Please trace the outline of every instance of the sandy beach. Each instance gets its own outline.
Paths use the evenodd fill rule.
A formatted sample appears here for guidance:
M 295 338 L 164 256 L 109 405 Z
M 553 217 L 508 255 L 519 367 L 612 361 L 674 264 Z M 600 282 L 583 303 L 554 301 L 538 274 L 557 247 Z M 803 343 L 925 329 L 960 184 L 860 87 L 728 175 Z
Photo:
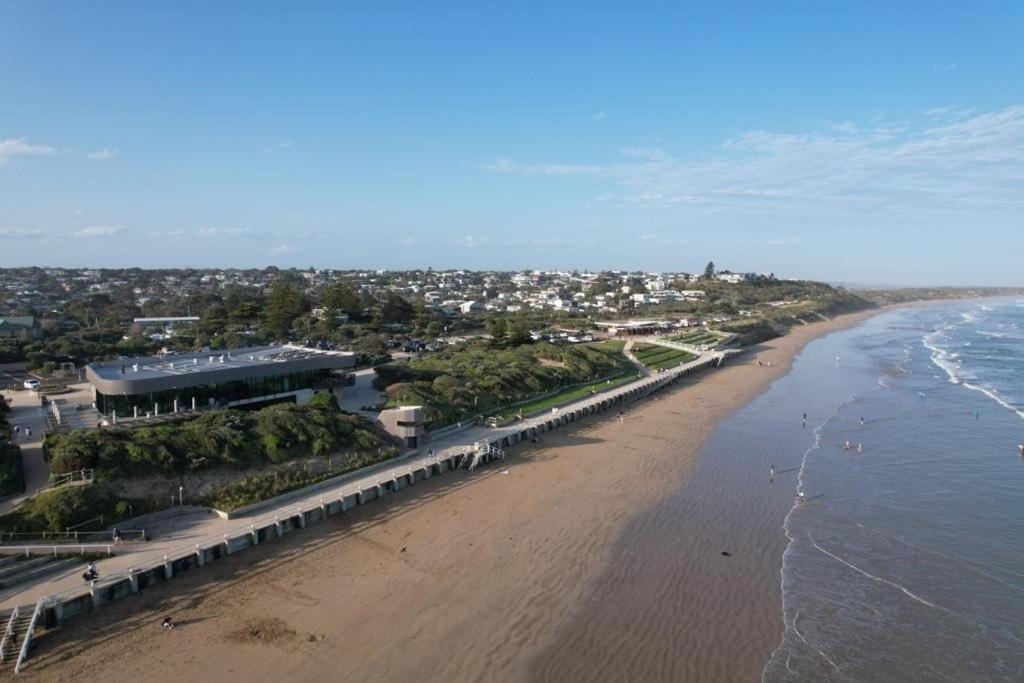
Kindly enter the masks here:
M 65 680 L 84 677 L 117 680 L 449 680 L 756 680 L 782 633 L 779 572 L 785 541 L 781 523 L 793 492 L 716 479 L 698 492 L 692 487 L 701 449 L 716 424 L 762 392 L 809 340 L 876 314 L 869 311 L 797 328 L 732 360 L 726 367 L 690 378 L 673 389 L 630 406 L 623 421 L 601 416 L 554 433 L 532 448 L 516 447 L 503 464 L 438 478 L 206 567 L 77 619 L 38 640 L 38 648 L 22 674 L 30 680 Z M 670 494 L 691 496 L 695 510 L 682 525 L 648 513 Z M 179 623 L 172 632 L 159 628 L 168 613 Z

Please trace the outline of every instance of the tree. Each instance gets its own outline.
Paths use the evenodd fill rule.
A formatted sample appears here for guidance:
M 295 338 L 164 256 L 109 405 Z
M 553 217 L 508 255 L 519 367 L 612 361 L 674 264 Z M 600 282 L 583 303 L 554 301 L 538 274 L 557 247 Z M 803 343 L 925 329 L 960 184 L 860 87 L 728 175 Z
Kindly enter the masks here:
M 508 330 L 507 321 L 503 318 L 492 318 L 487 321 L 486 326 L 492 337 L 492 344 L 497 346 L 501 345 L 505 342 Z
M 715 272 L 715 267 L 713 261 L 709 261 L 705 268 L 703 275 L 704 279 L 713 279 Z
M 349 284 L 342 282 L 334 282 L 325 289 L 323 295 L 322 302 L 325 308 L 333 312 L 343 312 L 352 315 L 359 314 L 362 310 L 363 306 L 359 295 Z
M 512 324 L 507 326 L 506 339 L 509 346 L 518 346 L 522 344 L 531 343 L 532 341 L 528 324 L 522 313 L 519 313 Z
M 386 323 L 409 323 L 412 319 L 414 314 L 414 310 L 412 305 L 402 297 L 395 294 L 391 294 L 382 306 L 381 313 L 382 320 Z
M 281 278 L 277 278 L 271 283 L 267 299 L 264 314 L 264 325 L 268 332 L 277 337 L 286 337 L 293 321 L 305 312 L 305 301 L 301 292 Z

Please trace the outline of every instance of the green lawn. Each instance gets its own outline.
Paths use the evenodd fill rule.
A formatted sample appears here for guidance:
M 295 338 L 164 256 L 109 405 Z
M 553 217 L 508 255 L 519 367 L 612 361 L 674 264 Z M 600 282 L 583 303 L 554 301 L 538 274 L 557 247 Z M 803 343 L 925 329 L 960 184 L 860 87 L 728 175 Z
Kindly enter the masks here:
M 720 334 L 706 330 L 697 330 L 670 337 L 669 340 L 687 344 L 696 345 L 713 344 L 717 343 L 724 338 Z
M 696 355 L 685 351 L 654 345 L 638 344 L 633 347 L 634 354 L 639 361 L 652 370 L 660 370 L 675 367 L 682 363 L 688 362 L 696 358 Z
M 610 352 L 621 353 L 626 342 L 625 340 L 610 339 L 597 342 L 588 343 L 587 346 L 603 351 Z
M 637 373 L 631 369 L 619 375 L 607 380 L 602 380 L 582 386 L 564 390 L 558 394 L 510 409 L 516 414 L 522 413 L 524 416 L 583 398 L 593 393 L 598 393 L 621 385 L 637 379 Z M 514 421 L 514 416 L 502 416 L 497 416 L 499 425 L 503 426 Z

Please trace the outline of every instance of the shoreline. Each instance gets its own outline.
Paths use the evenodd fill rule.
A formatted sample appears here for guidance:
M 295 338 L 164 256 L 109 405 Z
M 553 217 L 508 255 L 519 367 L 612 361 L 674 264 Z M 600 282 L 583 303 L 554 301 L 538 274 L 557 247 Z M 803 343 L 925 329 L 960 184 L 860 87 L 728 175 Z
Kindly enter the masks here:
M 87 673 L 169 680 L 185 674 L 202 680 L 230 673 L 256 680 L 334 676 L 496 678 L 534 681 L 555 673 L 543 663 L 583 656 L 550 657 L 550 651 L 568 633 L 579 631 L 580 608 L 595 600 L 594 582 L 609 569 L 614 547 L 632 518 L 684 486 L 694 474 L 701 449 L 714 428 L 788 371 L 793 359 L 810 340 L 885 312 L 884 306 L 793 329 L 789 334 L 754 347 L 763 367 L 750 362 L 750 354 L 629 407 L 624 422 L 590 417 L 575 428 L 554 433 L 535 448 L 515 448 L 505 462 L 472 475 L 461 474 L 417 485 L 415 492 L 365 508 L 274 542 L 254 556 L 228 558 L 212 567 L 81 618 L 42 638 L 25 674 L 43 681 Z M 743 645 L 749 659 L 762 648 L 758 672 L 782 633 L 780 585 L 775 581 L 775 638 L 765 646 L 763 628 Z M 258 644 L 238 644 L 225 637 L 262 619 L 281 619 L 283 636 L 252 636 Z M 166 634 L 158 627 L 164 613 L 172 613 L 182 627 Z M 781 552 L 768 570 L 777 579 Z M 140 657 L 121 657 L 123 652 L 148 653 Z

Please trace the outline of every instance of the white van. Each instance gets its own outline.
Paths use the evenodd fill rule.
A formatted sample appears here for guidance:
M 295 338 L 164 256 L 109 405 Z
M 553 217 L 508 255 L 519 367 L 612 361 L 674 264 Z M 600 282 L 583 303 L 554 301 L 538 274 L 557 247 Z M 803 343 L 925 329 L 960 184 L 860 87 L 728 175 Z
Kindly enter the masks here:
M 25 389 L 34 391 L 39 390 L 41 386 L 41 381 L 34 379 L 26 379 L 23 384 Z

